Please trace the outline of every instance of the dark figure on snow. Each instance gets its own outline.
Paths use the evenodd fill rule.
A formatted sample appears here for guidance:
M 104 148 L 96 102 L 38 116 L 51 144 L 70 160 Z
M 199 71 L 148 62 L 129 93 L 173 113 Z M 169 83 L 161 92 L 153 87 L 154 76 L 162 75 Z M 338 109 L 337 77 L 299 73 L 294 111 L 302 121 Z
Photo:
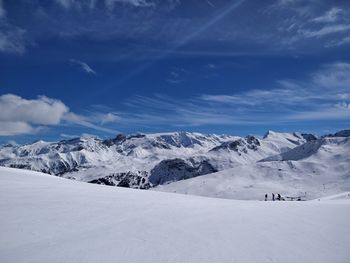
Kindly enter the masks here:
M 272 200 L 275 201 L 275 195 L 276 194 L 272 193 Z
M 277 200 L 281 201 L 281 195 L 279 194 L 278 193 Z
M 267 201 L 268 195 L 269 194 L 265 194 L 265 201 Z

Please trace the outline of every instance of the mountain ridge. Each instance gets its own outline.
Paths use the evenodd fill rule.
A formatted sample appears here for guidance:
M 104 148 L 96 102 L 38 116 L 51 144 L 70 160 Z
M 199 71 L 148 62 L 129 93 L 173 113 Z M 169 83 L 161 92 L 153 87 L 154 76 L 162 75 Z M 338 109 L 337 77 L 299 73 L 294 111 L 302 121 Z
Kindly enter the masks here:
M 245 137 L 226 135 L 206 134 L 186 132 L 181 132 L 146 134 L 137 133 L 128 135 L 120 134 L 113 138 L 104 140 L 94 137 L 81 137 L 55 142 L 38 141 L 31 144 L 21 145 L 4 145 L 0 147 L 0 166 L 26 169 L 48 173 L 63 177 L 87 182 L 145 189 L 157 186 L 225 170 L 244 165 L 254 165 L 258 162 L 276 161 L 275 156 L 281 156 L 305 144 L 313 144 L 326 137 L 318 137 L 312 134 L 298 133 L 281 133 L 268 131 L 262 139 L 249 135 Z M 348 134 L 346 130 L 329 136 L 344 135 Z

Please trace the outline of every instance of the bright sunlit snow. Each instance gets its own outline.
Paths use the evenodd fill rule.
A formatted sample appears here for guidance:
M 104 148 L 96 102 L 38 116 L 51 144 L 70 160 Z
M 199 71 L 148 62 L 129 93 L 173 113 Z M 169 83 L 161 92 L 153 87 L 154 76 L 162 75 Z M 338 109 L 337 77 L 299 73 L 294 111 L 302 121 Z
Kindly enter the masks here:
M 306 263 L 310 262 L 327 263 L 347 263 L 350 257 L 350 202 L 348 194 L 329 200 L 302 202 L 288 202 L 240 201 L 147 191 L 143 191 L 96 185 L 73 181 L 39 173 L 8 168 L 0 168 L 0 262 L 7 262 L 147 262 L 153 263 L 176 262 L 189 262 L 193 263 L 214 262 L 262 262 Z

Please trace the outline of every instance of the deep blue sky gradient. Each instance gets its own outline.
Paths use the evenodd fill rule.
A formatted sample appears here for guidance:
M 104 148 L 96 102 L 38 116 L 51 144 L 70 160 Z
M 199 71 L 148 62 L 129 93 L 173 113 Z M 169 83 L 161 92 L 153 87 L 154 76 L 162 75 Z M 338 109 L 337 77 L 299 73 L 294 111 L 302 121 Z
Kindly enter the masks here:
M 91 2 L 87 1 L 68 1 L 70 6 L 65 6 L 63 1 L 16 1 L 6 0 L 1 2 L 5 13 L 0 20 L 0 94 L 13 94 L 25 99 L 35 100 L 40 95 L 62 101 L 71 111 L 87 119 L 95 113 L 112 113 L 121 118 L 117 121 L 108 123 L 93 122 L 116 132 L 156 132 L 180 130 L 243 135 L 250 134 L 263 134 L 266 130 L 315 132 L 321 134 L 350 127 L 350 114 L 346 115 L 350 97 L 327 100 L 328 93 L 350 94 L 350 76 L 345 81 L 343 75 L 349 73 L 350 53 L 350 9 L 349 1 L 214 1 L 117 1 L 108 6 L 106 1 Z M 279 81 L 295 82 L 306 90 L 310 84 L 315 92 L 324 97 L 288 104 L 263 103 L 259 106 L 245 106 L 245 102 L 216 102 L 203 100 L 203 96 L 211 95 L 240 96 L 255 90 L 269 91 L 281 88 Z M 54 125 L 43 125 L 38 133 L 0 136 L 0 142 L 14 140 L 20 143 L 38 139 L 56 140 L 86 133 L 106 137 L 114 136 L 113 132 L 103 131 L 63 120 Z M 343 103 L 344 117 L 320 117 L 294 118 L 284 121 L 284 115 L 308 112 L 321 112 Z M 206 121 L 207 115 L 199 115 L 201 109 L 208 109 L 220 117 L 220 111 L 238 118 L 238 122 Z M 341 77 L 326 83 L 328 87 L 317 87 L 318 82 L 313 76 L 321 76 L 324 67 L 330 75 L 340 70 L 345 72 Z M 176 104 L 170 113 L 166 105 L 155 105 L 165 97 Z M 71 59 L 88 64 L 97 74 L 88 73 Z M 196 116 L 180 113 L 182 107 L 199 110 Z M 139 116 L 129 123 L 133 116 L 140 113 L 158 117 L 142 120 Z M 1 48 L 1 38 L 17 44 Z M 195 118 L 192 124 L 189 118 Z M 232 5 L 237 5 L 228 12 Z M 39 124 L 29 123 L 34 127 Z M 341 84 L 333 83 L 339 80 Z

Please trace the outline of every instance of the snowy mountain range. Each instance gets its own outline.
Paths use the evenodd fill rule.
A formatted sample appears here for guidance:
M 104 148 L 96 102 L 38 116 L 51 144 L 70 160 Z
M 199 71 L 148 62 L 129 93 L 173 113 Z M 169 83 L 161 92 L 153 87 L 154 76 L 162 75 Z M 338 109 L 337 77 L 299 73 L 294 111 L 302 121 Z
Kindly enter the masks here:
M 285 189 L 286 193 L 296 195 L 306 191 L 316 196 L 332 184 L 336 184 L 335 191 L 341 187 L 343 191 L 350 190 L 350 131 L 346 130 L 318 138 L 313 134 L 267 132 L 262 139 L 252 136 L 241 137 L 226 135 L 206 135 L 198 133 L 178 132 L 173 133 L 118 135 L 114 138 L 105 140 L 92 137 L 83 137 L 55 142 L 38 141 L 28 145 L 4 145 L 0 147 L 0 166 L 27 169 L 51 174 L 67 178 L 93 183 L 145 189 L 152 188 L 156 190 L 189 193 L 211 196 L 244 199 L 256 198 L 263 191 Z

